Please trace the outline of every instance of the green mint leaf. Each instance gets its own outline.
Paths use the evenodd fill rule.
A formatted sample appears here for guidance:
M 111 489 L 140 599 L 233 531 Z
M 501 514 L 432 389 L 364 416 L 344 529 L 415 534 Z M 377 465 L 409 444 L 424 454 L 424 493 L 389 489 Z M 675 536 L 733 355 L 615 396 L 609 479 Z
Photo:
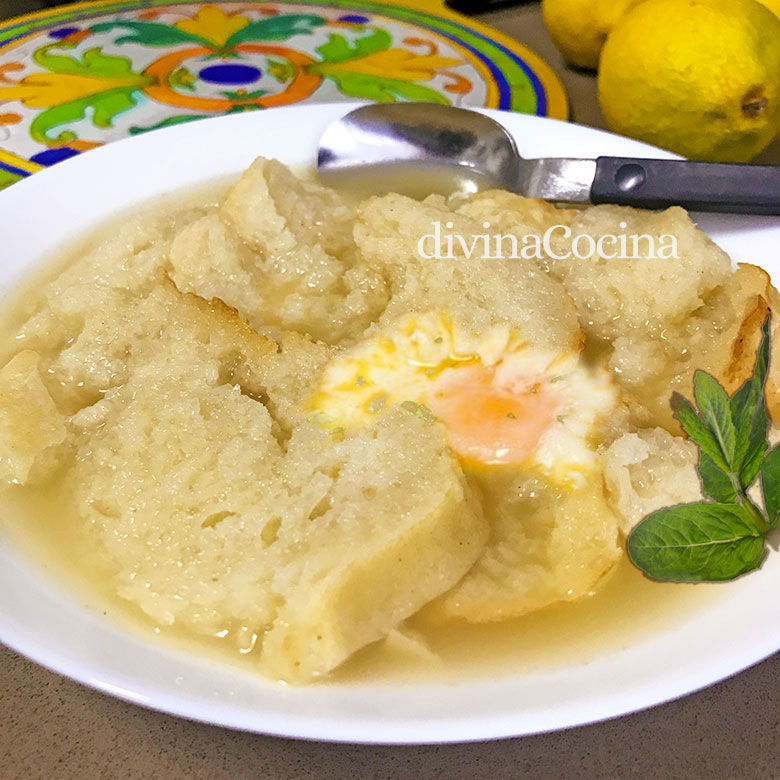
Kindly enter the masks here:
M 709 374 L 701 370 L 697 370 L 694 375 L 694 391 L 701 418 L 713 434 L 718 443 L 724 459 L 730 470 L 734 461 L 736 445 L 736 430 L 732 407 L 728 395 L 716 379 Z
M 764 395 L 764 388 L 768 372 L 770 349 L 770 317 L 766 317 L 762 326 L 762 339 L 757 352 L 753 375 L 734 395 L 731 400 L 734 420 L 737 430 L 734 464 L 735 471 L 739 472 L 741 485 L 746 489 L 754 480 L 758 473 L 761 458 L 768 447 L 766 440 L 769 424 Z
M 777 523 L 780 512 L 780 445 L 773 448 L 766 456 L 761 464 L 761 482 L 765 508 L 771 526 Z
M 706 452 L 718 468 L 728 472 L 730 467 L 726 462 L 720 447 L 712 431 L 701 419 L 690 402 L 678 393 L 673 393 L 671 400 L 671 404 L 675 417 L 681 424 L 685 432 L 693 442 L 699 446 L 702 452 Z
M 768 441 L 766 439 L 766 432 L 755 434 L 753 445 L 745 457 L 742 467 L 739 473 L 739 480 L 743 490 L 747 490 L 755 480 L 759 473 L 764 456 L 769 447 Z
M 767 454 L 769 421 L 764 392 L 770 357 L 770 320 L 769 316 L 764 321 L 752 377 L 730 398 L 716 379 L 700 369 L 694 376 L 694 391 L 699 410 L 677 393 L 671 399 L 674 414 L 691 440 L 699 446 L 698 470 L 704 493 L 716 502 L 681 505 L 660 510 L 645 518 L 629 535 L 626 548 L 633 563 L 653 579 L 681 582 L 722 581 L 733 579 L 761 566 L 765 556 L 765 535 L 771 526 L 780 522 L 780 445 Z M 760 472 L 768 521 L 746 492 Z
M 630 534 L 627 545 L 629 557 L 635 565 L 653 579 L 680 582 L 726 581 L 760 567 L 765 555 L 764 538 L 753 520 L 739 504 L 700 503 L 683 505 L 660 510 L 648 516 Z
M 737 495 L 729 475 L 716 465 L 712 458 L 704 451 L 700 450 L 698 466 L 698 471 L 703 491 L 707 496 L 719 503 L 736 503 Z
M 763 385 L 758 378 L 754 376 L 744 384 L 734 395 L 731 400 L 734 419 L 737 430 L 737 438 L 735 450 L 735 466 L 739 466 L 745 462 L 749 451 L 759 439 L 765 439 L 769 421 L 767 415 L 763 392 Z

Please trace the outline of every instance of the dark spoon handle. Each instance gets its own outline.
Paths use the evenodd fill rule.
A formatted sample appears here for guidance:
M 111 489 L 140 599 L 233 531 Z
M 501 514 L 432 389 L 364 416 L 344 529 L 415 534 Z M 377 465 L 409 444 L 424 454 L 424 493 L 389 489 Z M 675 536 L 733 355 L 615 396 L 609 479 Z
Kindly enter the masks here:
M 780 215 L 780 166 L 754 165 L 611 157 L 599 157 L 590 199 L 594 203 L 612 203 L 647 208 L 660 208 L 676 205 L 695 211 Z

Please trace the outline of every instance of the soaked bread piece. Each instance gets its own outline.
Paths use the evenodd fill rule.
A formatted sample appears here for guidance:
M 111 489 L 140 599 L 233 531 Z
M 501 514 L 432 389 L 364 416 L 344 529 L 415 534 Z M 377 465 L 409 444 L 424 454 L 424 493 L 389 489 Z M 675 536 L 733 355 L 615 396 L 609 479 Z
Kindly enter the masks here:
M 599 206 L 580 212 L 571 224 L 572 234 L 586 233 L 597 240 L 602 236 L 625 234 L 643 236 L 637 243 L 638 259 L 606 259 L 597 254 L 585 258 L 553 259 L 546 261 L 551 273 L 562 279 L 577 304 L 583 328 L 590 339 L 608 344 L 609 362 L 630 406 L 634 425 L 663 427 L 676 434 L 681 430 L 672 415 L 668 400 L 675 390 L 690 398 L 694 371 L 699 368 L 715 375 L 731 393 L 750 376 L 760 335 L 760 326 L 770 309 L 770 301 L 777 296 L 766 273 L 752 265 L 733 268 L 730 258 L 694 225 L 684 210 L 675 207 L 659 213 L 614 206 Z M 664 257 L 660 249 L 662 236 L 674 236 L 678 257 Z M 771 409 L 776 406 L 777 389 L 774 371 L 767 390 Z M 555 253 L 564 254 L 571 245 L 558 236 Z M 650 255 L 651 243 L 655 245 L 656 255 Z M 780 325 L 780 318 L 775 318 L 775 329 Z
M 131 217 L 113 230 L 105 232 L 79 251 L 77 261 L 68 264 L 60 274 L 42 288 L 28 317 L 15 331 L 10 345 L 16 350 L 29 348 L 39 355 L 42 380 L 60 412 L 68 416 L 100 399 L 107 390 L 120 385 L 127 380 L 127 360 L 136 339 L 144 337 L 143 327 L 138 329 L 134 314 L 139 302 L 157 286 L 167 266 L 166 254 L 171 233 L 199 216 L 201 210 L 185 209 L 167 217 L 151 213 Z M 5 350 L 1 360 L 8 361 L 10 350 Z
M 626 534 L 646 516 L 664 507 L 702 500 L 702 492 L 697 472 L 698 448 L 682 436 L 674 436 L 662 428 L 654 428 L 625 434 L 607 448 L 604 455 L 605 477 L 609 498 L 621 519 L 621 530 Z
M 485 234 L 479 223 L 432 202 L 420 203 L 404 196 L 391 194 L 379 198 L 370 198 L 359 207 L 355 229 L 355 240 L 366 262 L 390 281 L 391 299 L 378 323 L 383 325 L 393 322 L 409 312 L 446 309 L 459 330 L 458 339 L 464 343 L 479 337 L 482 332 L 502 322 L 513 326 L 529 344 L 543 348 L 580 350 L 582 343 L 582 334 L 574 305 L 564 286 L 539 269 L 532 260 L 488 259 L 480 249 L 479 241 L 471 256 L 460 242 L 453 242 L 453 258 L 431 259 L 420 253 L 420 240 L 433 232 L 435 223 L 440 223 L 442 233 L 462 237 L 467 247 L 471 246 L 476 235 Z M 426 254 L 431 254 L 433 246 L 429 241 L 430 247 L 422 246 Z
M 660 339 L 618 338 L 614 340 L 610 364 L 616 372 L 632 411 L 633 422 L 643 427 L 661 426 L 673 433 L 681 433 L 678 422 L 673 418 L 669 400 L 672 392 L 676 391 L 691 399 L 693 395 L 693 374 L 700 368 L 716 377 L 731 395 L 751 376 L 761 335 L 761 325 L 771 311 L 780 312 L 777 306 L 777 295 L 766 272 L 754 266 L 740 265 L 724 284 L 714 289 L 701 306 L 676 328 L 669 328 Z M 780 316 L 773 319 L 772 370 L 767 381 L 766 394 L 770 414 L 777 415 L 780 411 L 778 388 L 777 356 Z
M 220 208 L 220 215 L 235 228 L 240 238 L 267 258 L 279 257 L 294 251 L 309 248 L 312 253 L 311 260 L 322 252 L 331 257 L 340 257 L 352 251 L 351 230 L 354 219 L 353 209 L 333 190 L 313 182 L 303 181 L 278 161 L 258 158 L 231 189 Z
M 288 531 L 287 545 L 293 555 L 274 574 L 275 587 L 284 591 L 284 605 L 264 641 L 262 661 L 273 674 L 289 679 L 304 680 L 328 671 L 360 647 L 382 637 L 440 593 L 446 592 L 470 569 L 484 548 L 488 533 L 481 508 L 446 443 L 439 426 L 398 408 L 369 428 L 335 446 L 316 447 L 324 435 L 307 431 L 293 436 L 285 465 L 285 480 L 291 493 L 311 478 L 322 496 L 301 525 L 286 513 L 280 531 Z M 332 480 L 326 485 L 320 476 L 323 472 Z M 311 475 L 312 460 L 317 470 Z
M 304 333 L 331 344 L 352 343 L 383 309 L 388 297 L 383 277 L 359 262 L 352 237 L 354 211 L 334 191 L 299 179 L 278 162 L 259 158 L 241 177 L 218 210 L 191 224 L 174 238 L 171 250 L 172 277 L 179 288 L 208 299 L 217 297 L 236 309 L 255 329 L 273 325 Z
M 550 273 L 563 280 L 574 300 L 587 336 L 599 339 L 633 338 L 637 341 L 662 338 L 664 330 L 680 325 L 705 302 L 706 297 L 733 274 L 729 256 L 697 228 L 683 209 L 672 208 L 662 212 L 651 212 L 619 206 L 597 206 L 577 212 L 570 225 L 571 237 L 567 238 L 558 230 L 550 240 L 555 253 L 544 261 Z M 636 258 L 632 258 L 634 242 L 628 241 L 628 257 L 607 258 L 595 252 L 587 255 L 588 245 L 585 241 L 578 245 L 580 257 L 576 255 L 572 246 L 574 238 L 581 234 L 590 236 L 596 244 L 602 236 L 649 236 L 652 240 L 638 240 Z M 679 258 L 663 257 L 660 248 L 663 235 L 675 236 Z M 618 247 L 609 245 L 610 254 L 619 254 Z M 650 253 L 651 245 L 655 247 L 655 254 Z
M 64 443 L 67 435 L 65 419 L 58 411 L 41 378 L 39 366 L 40 360 L 38 354 L 31 350 L 23 350 L 11 359 L 0 371 L 0 479 L 13 484 L 26 484 L 49 475 L 55 466 L 58 447 Z
M 548 229 L 561 225 L 570 225 L 578 213 L 576 210 L 560 208 L 543 200 L 526 197 L 500 190 L 491 190 L 477 193 L 467 198 L 451 198 L 457 212 L 479 223 L 483 231 L 488 231 L 493 234 L 508 235 L 512 234 L 519 238 L 528 235 L 543 235 Z M 508 242 L 502 242 L 507 251 L 513 246 Z M 490 227 L 484 227 L 486 222 Z
M 428 601 L 454 584 L 472 565 L 484 546 L 486 530 L 481 510 L 436 425 L 401 410 L 358 435 L 338 441 L 290 412 L 297 395 L 332 351 L 293 333 L 280 344 L 255 332 L 224 304 L 181 293 L 164 278 L 134 309 L 132 346 L 123 383 L 107 391 L 101 400 L 76 412 L 67 422 L 75 432 L 75 456 L 70 475 L 84 520 L 98 533 L 119 594 L 144 610 L 159 625 L 177 625 L 197 634 L 224 633 L 240 649 L 257 642 L 259 663 L 270 675 L 303 682 L 327 673 L 360 647 L 383 636 Z M 64 423 L 33 373 L 38 356 L 29 350 L 16 356 L 4 369 L 4 376 L 24 375 L 23 388 L 35 397 L 5 396 L 16 417 L 39 405 L 48 423 L 31 439 L 29 426 L 9 426 L 4 444 L 16 455 L 17 472 L 63 438 Z
M 685 211 L 676 207 L 657 213 L 617 206 L 599 206 L 577 211 L 558 209 L 546 203 L 500 192 L 478 193 L 457 207 L 457 212 L 491 224 L 491 230 L 520 237 L 559 226 L 572 231 L 568 237 L 561 228 L 550 232 L 551 254 L 544 254 L 539 261 L 548 273 L 561 280 L 576 304 L 580 323 L 589 342 L 589 352 L 608 362 L 622 388 L 635 426 L 662 426 L 674 433 L 681 433 L 669 406 L 669 397 L 676 391 L 691 396 L 693 372 L 699 368 L 714 374 L 732 393 L 750 376 L 760 336 L 760 325 L 771 308 L 777 308 L 777 293 L 764 270 L 746 264 L 733 268 L 730 258 L 695 226 Z M 579 258 L 573 251 L 573 240 L 579 235 L 590 236 L 596 246 L 602 237 L 627 235 L 627 257 L 604 257 L 596 251 L 588 254 L 588 242 L 578 244 Z M 780 411 L 776 370 L 768 380 L 767 397 L 770 410 Z M 660 250 L 674 236 L 678 257 L 671 257 Z M 605 244 L 611 255 L 621 247 L 614 242 Z M 780 328 L 780 318 L 775 317 L 773 332 Z M 772 350 L 780 349 L 776 338 Z M 639 236 L 635 247 L 632 236 Z
M 477 477 L 491 529 L 490 538 L 485 552 L 458 585 L 431 605 L 426 612 L 432 617 L 461 618 L 477 623 L 496 621 L 524 614 L 560 601 L 574 601 L 593 592 L 610 572 L 622 555 L 619 528 L 619 519 L 606 500 L 602 480 L 598 478 L 576 490 L 554 489 L 543 481 L 519 474 L 505 475 L 494 474 Z

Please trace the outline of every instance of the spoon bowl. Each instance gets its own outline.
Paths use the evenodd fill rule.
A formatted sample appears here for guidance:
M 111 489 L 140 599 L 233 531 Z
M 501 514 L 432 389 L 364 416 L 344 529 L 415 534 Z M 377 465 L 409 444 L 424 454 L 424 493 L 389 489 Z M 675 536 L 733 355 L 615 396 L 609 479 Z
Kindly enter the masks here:
M 391 191 L 418 197 L 435 192 L 446 194 L 456 190 L 468 192 L 491 188 L 512 189 L 517 182 L 521 160 L 513 139 L 497 121 L 477 112 L 435 104 L 421 103 L 388 103 L 365 105 L 349 113 L 329 126 L 320 140 L 317 165 L 319 175 L 323 182 L 332 186 L 348 185 L 350 189 L 379 194 Z
M 478 112 L 436 104 L 415 102 L 369 104 L 353 110 L 327 127 L 319 143 L 317 167 L 322 182 L 332 186 L 344 186 L 363 195 L 397 192 L 419 198 L 434 192 L 446 194 L 496 188 L 560 203 L 610 203 L 647 208 L 662 208 L 678 204 L 694 211 L 705 211 L 780 215 L 780 166 L 766 166 L 612 157 L 593 159 L 552 158 L 527 160 L 521 157 L 511 136 L 498 122 Z

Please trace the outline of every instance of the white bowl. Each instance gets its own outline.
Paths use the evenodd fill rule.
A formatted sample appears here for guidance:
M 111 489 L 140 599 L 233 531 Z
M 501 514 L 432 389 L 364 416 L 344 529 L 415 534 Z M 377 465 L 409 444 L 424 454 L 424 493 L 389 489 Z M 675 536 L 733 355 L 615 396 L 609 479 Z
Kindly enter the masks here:
M 431 683 L 323 685 L 298 689 L 276 685 L 246 672 L 131 635 L 80 604 L 77 597 L 0 536 L 0 641 L 39 663 L 100 690 L 152 708 L 216 724 L 269 734 L 337 741 L 403 743 L 454 742 L 521 735 L 578 725 L 634 711 L 697 690 L 762 660 L 780 648 L 780 554 L 772 552 L 762 570 L 723 587 L 723 592 L 682 620 L 585 665 L 577 663 L 487 679 L 465 679 L 453 685 Z M 331 121 L 355 106 L 329 104 L 279 109 L 196 122 L 121 141 L 59 164 L 0 192 L 0 283 L 7 294 L 13 282 L 95 225 L 138 203 L 244 169 L 258 153 L 297 166 L 313 164 L 318 136 Z M 623 138 L 576 125 L 517 114 L 489 112 L 513 133 L 523 156 L 671 156 L 666 153 Z M 778 269 L 779 219 L 706 216 L 700 223 L 736 259 Z

